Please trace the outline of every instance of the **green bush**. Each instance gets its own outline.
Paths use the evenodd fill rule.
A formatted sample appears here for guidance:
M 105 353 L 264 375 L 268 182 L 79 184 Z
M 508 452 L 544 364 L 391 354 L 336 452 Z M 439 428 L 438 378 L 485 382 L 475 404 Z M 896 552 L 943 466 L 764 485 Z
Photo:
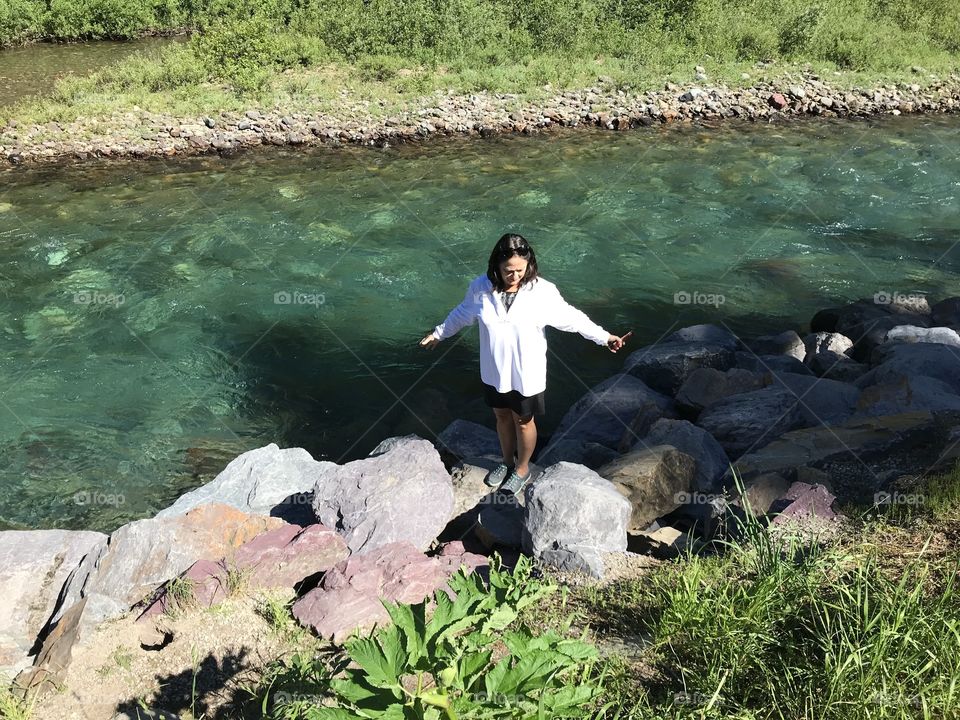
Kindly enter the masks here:
M 273 665 L 265 675 L 259 700 L 266 717 L 287 720 L 346 720 L 359 717 L 434 720 L 517 718 L 581 718 L 600 693 L 602 678 L 594 669 L 599 655 L 591 644 L 556 631 L 535 633 L 517 618 L 557 588 L 532 579 L 530 561 L 522 558 L 513 574 L 492 563 L 488 588 L 476 573 L 459 572 L 448 581 L 456 599 L 439 589 L 432 597 L 434 609 L 428 614 L 426 601 L 409 606 L 383 602 L 393 622 L 367 636 L 348 639 L 343 652 L 327 658 L 297 656 Z
M 36 33 L 36 29 L 42 24 L 43 8 L 36 2 L 32 0 L 5 0 L 0 3 L 0 47 L 5 45 L 18 43 L 29 38 Z
M 264 87 L 270 78 L 269 70 L 275 59 L 273 40 L 275 35 L 270 22 L 266 17 L 256 16 L 248 18 L 217 22 L 192 38 L 191 43 L 196 56 L 208 75 L 228 80 L 240 92 L 254 92 Z

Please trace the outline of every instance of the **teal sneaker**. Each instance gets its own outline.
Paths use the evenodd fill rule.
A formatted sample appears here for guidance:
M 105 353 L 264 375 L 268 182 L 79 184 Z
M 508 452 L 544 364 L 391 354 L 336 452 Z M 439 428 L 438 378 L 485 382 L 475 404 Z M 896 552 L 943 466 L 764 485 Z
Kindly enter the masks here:
M 533 471 L 529 471 L 524 477 L 520 477 L 514 469 L 510 474 L 506 481 L 500 488 L 500 491 L 515 495 L 519 494 L 529 480 Z
M 500 463 L 492 470 L 488 474 L 485 478 L 484 481 L 487 486 L 494 488 L 498 487 L 503 481 L 506 476 L 512 471 L 512 467 L 508 467 L 505 463 Z

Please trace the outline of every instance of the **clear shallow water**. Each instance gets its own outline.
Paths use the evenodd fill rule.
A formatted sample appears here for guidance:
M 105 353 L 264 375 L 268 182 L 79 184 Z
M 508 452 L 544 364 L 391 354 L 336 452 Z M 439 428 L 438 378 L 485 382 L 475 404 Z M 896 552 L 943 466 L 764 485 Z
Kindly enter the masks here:
M 430 438 L 457 416 L 491 424 L 479 392 L 477 327 L 429 352 L 416 344 L 462 297 L 468 280 L 482 272 L 494 241 L 508 228 L 524 233 L 537 251 L 543 275 L 557 283 L 566 298 L 614 333 L 635 330 L 634 350 L 685 324 L 720 321 L 748 336 L 802 326 L 818 308 L 878 293 L 930 293 L 935 299 L 960 292 L 960 118 L 944 118 L 712 128 L 679 128 L 434 143 L 426 147 L 273 153 L 235 158 L 35 170 L 0 175 L 0 522 L 22 526 L 113 528 L 130 519 L 150 515 L 221 469 L 235 454 L 270 442 L 307 448 L 317 457 L 342 462 L 366 455 L 383 437 L 414 432 Z M 586 388 L 619 370 L 626 353 L 614 355 L 576 335 L 551 331 L 546 417 L 538 424 L 545 436 Z M 676 293 L 689 293 L 695 302 L 676 304 Z
M 38 43 L 0 50 L 0 107 L 12 105 L 30 96 L 45 95 L 52 90 L 56 80 L 68 74 L 77 75 L 88 74 L 121 60 L 138 51 L 154 50 L 172 42 L 180 42 L 183 38 L 148 37 L 131 41 L 100 41 L 81 43 Z

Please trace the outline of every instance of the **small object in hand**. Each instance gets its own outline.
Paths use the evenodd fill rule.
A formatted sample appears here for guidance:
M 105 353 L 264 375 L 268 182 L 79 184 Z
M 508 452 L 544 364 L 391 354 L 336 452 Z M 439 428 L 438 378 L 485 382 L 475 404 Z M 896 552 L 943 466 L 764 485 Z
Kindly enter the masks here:
M 632 330 L 630 331 L 620 338 L 620 342 L 623 343 L 633 334 Z

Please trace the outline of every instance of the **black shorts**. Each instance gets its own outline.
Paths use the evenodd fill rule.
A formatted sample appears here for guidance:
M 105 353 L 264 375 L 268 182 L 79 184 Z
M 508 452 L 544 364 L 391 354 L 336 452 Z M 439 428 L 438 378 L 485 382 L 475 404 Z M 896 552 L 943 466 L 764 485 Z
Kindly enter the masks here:
M 495 408 L 510 408 L 519 416 L 524 417 L 536 414 L 541 415 L 545 414 L 545 390 L 533 396 L 525 396 L 514 390 L 507 393 L 501 393 L 489 384 L 483 383 L 484 395 L 487 406 Z

